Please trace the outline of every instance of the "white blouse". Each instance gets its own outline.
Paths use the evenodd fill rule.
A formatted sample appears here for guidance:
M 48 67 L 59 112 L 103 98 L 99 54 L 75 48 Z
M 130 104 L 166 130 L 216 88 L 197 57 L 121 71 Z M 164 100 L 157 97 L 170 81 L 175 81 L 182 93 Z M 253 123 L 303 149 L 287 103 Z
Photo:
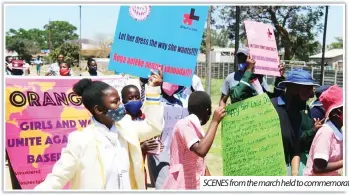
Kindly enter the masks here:
M 130 165 L 129 160 L 128 149 L 128 145 L 126 141 L 120 135 L 119 137 L 115 125 L 109 130 L 106 126 L 100 123 L 93 119 L 94 124 L 104 128 L 97 128 L 102 129 L 97 132 L 104 137 L 102 145 L 104 148 L 100 152 L 101 157 L 105 170 L 105 179 L 106 183 L 105 190 L 129 190 L 131 189 L 129 173 Z

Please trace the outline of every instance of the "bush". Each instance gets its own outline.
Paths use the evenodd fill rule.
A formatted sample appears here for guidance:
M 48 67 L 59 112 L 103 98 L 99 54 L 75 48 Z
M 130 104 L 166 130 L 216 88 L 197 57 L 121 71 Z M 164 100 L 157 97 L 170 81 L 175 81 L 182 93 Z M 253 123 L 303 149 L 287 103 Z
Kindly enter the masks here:
M 51 60 L 56 61 L 56 60 L 60 54 L 64 55 L 65 61 L 69 63 L 74 66 L 74 64 L 78 64 L 79 60 L 79 46 L 74 44 L 67 43 L 63 43 L 61 46 L 53 50 L 49 55 L 51 59 Z

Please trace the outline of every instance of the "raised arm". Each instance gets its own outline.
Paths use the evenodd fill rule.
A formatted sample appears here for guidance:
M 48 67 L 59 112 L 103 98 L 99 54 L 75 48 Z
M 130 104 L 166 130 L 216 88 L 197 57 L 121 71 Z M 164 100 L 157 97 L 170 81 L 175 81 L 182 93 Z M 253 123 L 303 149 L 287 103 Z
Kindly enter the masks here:
M 159 74 L 152 71 L 152 75 L 149 79 L 149 84 L 145 86 L 145 97 L 144 104 L 142 110 L 146 117 L 144 121 L 134 121 L 134 128 L 138 135 L 139 141 L 143 142 L 149 139 L 160 135 L 163 129 L 164 125 L 164 119 L 163 115 L 164 113 L 164 109 L 160 102 L 160 97 L 161 91 L 160 87 L 163 81 L 162 70 L 159 69 Z

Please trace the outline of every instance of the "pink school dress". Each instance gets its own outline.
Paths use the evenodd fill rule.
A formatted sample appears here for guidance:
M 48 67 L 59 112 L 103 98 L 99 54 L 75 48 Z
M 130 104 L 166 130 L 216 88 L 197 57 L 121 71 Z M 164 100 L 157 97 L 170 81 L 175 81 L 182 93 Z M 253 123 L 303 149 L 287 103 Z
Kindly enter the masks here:
M 185 189 L 193 189 L 191 190 L 199 189 L 200 185 L 200 176 L 206 175 L 205 174 L 206 167 L 204 158 L 202 158 L 190 150 L 191 146 L 202 139 L 205 134 L 202 128 L 199 120 L 196 115 L 190 115 L 177 122 L 174 128 L 171 140 L 170 153 L 170 160 L 169 175 L 167 179 L 166 179 L 162 188 L 165 189 L 174 189 L 178 190 Z
M 314 138 L 309 154 L 309 158 L 308 158 L 306 167 L 303 172 L 304 176 L 340 176 L 342 169 L 327 173 L 317 174 L 313 172 L 313 167 L 314 159 L 318 158 L 323 159 L 329 162 L 335 162 L 343 159 L 343 136 L 341 132 L 329 121 L 320 128 Z

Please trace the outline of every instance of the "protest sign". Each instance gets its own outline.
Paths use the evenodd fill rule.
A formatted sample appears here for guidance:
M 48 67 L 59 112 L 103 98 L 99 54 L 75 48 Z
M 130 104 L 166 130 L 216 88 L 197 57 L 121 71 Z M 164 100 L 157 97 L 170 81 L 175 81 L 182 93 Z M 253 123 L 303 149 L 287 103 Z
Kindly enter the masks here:
M 138 76 L 146 78 L 150 75 L 150 69 L 158 70 L 159 66 L 163 70 L 164 76 L 164 81 L 184 86 L 190 86 L 192 82 L 192 77 L 194 73 L 203 33 L 206 19 L 208 12 L 208 6 L 144 6 L 121 6 L 119 13 L 117 24 L 108 67 L 109 70 Z
M 235 103 L 226 107 L 226 115 L 222 121 L 222 137 L 223 159 L 223 172 L 224 176 L 286 176 L 286 165 L 284 157 L 283 144 L 282 140 L 280 124 L 278 115 L 268 97 L 265 93 L 254 97 Z
M 90 122 L 91 115 L 83 105 L 81 98 L 74 94 L 71 87 L 82 78 L 76 77 L 58 77 L 54 78 L 32 77 L 6 77 L 6 119 L 6 149 L 8 153 L 9 159 L 22 189 L 32 189 L 46 178 L 46 175 L 51 172 L 53 165 L 60 157 L 62 148 L 66 146 L 68 139 L 68 134 L 73 131 L 84 129 Z M 116 80 L 110 76 L 109 78 L 98 78 L 93 80 Z
M 164 150 L 169 152 L 171 140 L 173 129 L 176 123 L 181 119 L 189 115 L 189 114 L 187 109 L 177 105 L 169 105 L 164 103 L 164 123 L 165 121 L 164 127 L 161 138 L 161 140 L 164 146 Z
M 278 69 L 279 63 L 279 56 L 274 33 L 273 26 L 269 24 L 265 24 L 260 22 L 250 21 L 246 21 L 244 22 L 247 38 L 248 40 L 249 52 L 252 58 L 256 61 L 255 68 L 255 73 L 265 75 L 280 76 L 279 67 Z

